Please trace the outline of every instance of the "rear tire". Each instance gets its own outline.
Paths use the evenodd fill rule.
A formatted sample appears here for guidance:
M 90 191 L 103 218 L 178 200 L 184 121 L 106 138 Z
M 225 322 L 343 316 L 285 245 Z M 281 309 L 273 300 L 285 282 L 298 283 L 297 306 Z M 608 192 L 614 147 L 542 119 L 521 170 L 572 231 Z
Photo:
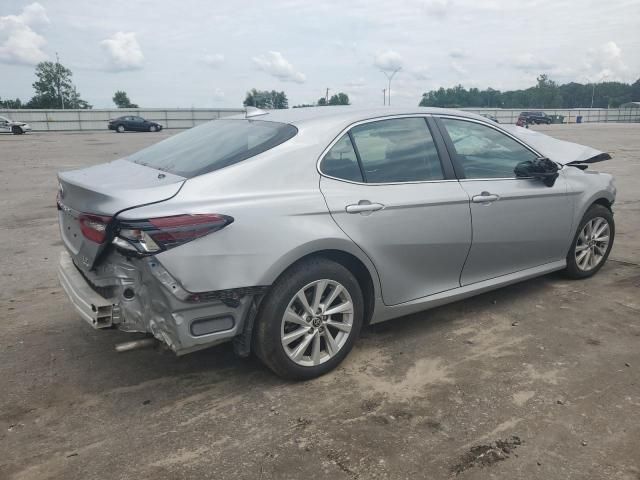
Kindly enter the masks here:
M 24 131 L 18 126 L 13 126 L 12 129 L 12 133 L 15 135 L 20 135 L 24 133 Z
M 253 348 L 256 354 L 270 369 L 283 378 L 295 380 L 305 380 L 320 376 L 334 369 L 347 355 L 355 343 L 363 321 L 364 303 L 360 286 L 351 272 L 339 263 L 323 258 L 312 258 L 293 266 L 279 278 L 263 301 L 255 327 Z
M 613 245 L 615 234 L 615 225 L 612 212 L 606 207 L 595 203 L 587 211 L 579 224 L 566 258 L 567 265 L 564 272 L 571 279 L 582 279 L 590 277 L 599 271 L 605 263 Z
M 123 133 L 125 131 L 125 127 L 122 125 L 118 125 L 116 128 L 116 132 L 119 133 Z

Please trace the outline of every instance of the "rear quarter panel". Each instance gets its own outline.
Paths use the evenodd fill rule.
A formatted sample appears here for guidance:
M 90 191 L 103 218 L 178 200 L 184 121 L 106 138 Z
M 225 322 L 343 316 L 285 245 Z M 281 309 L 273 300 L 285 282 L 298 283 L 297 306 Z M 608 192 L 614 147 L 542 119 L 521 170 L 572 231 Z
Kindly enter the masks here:
M 373 265 L 363 252 L 345 235 L 332 219 L 319 188 L 319 175 L 315 166 L 322 146 L 300 135 L 293 140 L 246 161 L 187 181 L 177 196 L 165 202 L 124 212 L 122 218 L 146 218 L 187 213 L 218 213 L 233 216 L 234 222 L 223 229 L 179 247 L 159 254 L 157 258 L 187 290 L 196 292 L 272 284 L 285 269 L 297 260 L 311 253 L 328 249 L 342 250 L 356 256 L 368 267 L 377 291 L 380 284 Z

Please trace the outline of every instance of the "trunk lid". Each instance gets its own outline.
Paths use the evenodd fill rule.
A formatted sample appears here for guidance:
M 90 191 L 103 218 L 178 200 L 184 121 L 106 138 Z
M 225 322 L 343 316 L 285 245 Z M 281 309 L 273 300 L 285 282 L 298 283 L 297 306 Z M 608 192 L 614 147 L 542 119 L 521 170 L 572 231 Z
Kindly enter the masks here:
M 87 270 L 92 268 L 102 252 L 112 239 L 114 217 L 123 210 L 168 200 L 177 194 L 186 178 L 125 160 L 117 160 L 112 162 L 81 169 L 59 173 L 58 212 L 62 240 L 77 266 Z M 87 237 L 83 232 L 83 225 L 99 225 L 104 223 L 104 241 L 98 241 Z
M 563 165 L 593 163 L 610 159 L 612 158 L 608 153 L 600 151 L 591 147 L 557 139 L 539 132 L 526 128 L 510 125 L 502 125 L 503 129 L 514 135 L 535 149 L 544 156 L 554 161 Z

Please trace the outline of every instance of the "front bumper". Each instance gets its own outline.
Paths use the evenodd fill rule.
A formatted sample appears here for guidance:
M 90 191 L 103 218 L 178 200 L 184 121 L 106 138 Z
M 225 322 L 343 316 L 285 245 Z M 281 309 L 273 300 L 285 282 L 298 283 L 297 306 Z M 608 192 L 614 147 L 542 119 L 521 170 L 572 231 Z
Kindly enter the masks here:
M 59 279 L 72 304 L 81 317 L 96 329 L 115 327 L 123 331 L 149 333 L 180 355 L 221 343 L 230 340 L 241 332 L 252 301 L 252 296 L 241 297 L 233 307 L 219 300 L 196 302 L 184 302 L 170 292 L 166 278 L 162 283 L 159 278 L 168 274 L 154 257 L 129 259 L 116 252 L 110 253 L 101 264 L 91 271 L 82 271 L 77 268 L 67 251 L 62 251 L 60 258 L 58 272 Z M 159 268 L 162 274 L 156 273 Z

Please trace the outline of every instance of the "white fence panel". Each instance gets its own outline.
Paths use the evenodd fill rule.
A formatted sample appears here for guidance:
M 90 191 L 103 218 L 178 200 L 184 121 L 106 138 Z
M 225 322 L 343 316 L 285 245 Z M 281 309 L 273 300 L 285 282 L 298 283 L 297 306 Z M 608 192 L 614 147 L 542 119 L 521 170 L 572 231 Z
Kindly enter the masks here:
M 192 127 L 210 120 L 243 113 L 244 109 L 102 109 L 80 110 L 40 110 L 18 109 L 14 110 L 0 109 L 0 115 L 8 117 L 16 121 L 21 121 L 29 123 L 34 131 L 63 131 L 106 130 L 108 120 L 122 116 L 131 115 L 141 116 L 149 120 L 157 122 L 169 129 L 183 129 Z
M 47 131 L 102 130 L 106 129 L 108 120 L 117 117 L 129 115 L 137 115 L 159 123 L 168 129 L 183 129 L 190 128 L 210 120 L 243 113 L 244 109 L 207 109 L 196 108 L 192 109 L 103 109 L 81 110 L 31 110 L 27 109 L 9 110 L 0 110 L 0 115 L 5 116 L 17 121 L 22 121 L 30 123 L 34 131 Z M 522 111 L 543 111 L 548 115 L 558 115 L 563 116 L 563 123 L 575 123 L 606 122 L 640 122 L 640 108 L 608 109 L 509 109 L 484 108 L 464 108 L 463 110 L 480 114 L 488 114 L 496 117 L 500 123 L 515 124 L 519 115 Z

